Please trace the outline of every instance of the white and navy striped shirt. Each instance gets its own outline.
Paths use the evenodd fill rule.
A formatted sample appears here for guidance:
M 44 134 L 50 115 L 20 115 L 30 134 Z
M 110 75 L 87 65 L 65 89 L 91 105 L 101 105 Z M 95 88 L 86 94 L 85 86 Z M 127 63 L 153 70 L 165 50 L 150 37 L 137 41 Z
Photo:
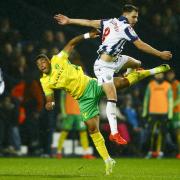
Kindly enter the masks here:
M 122 52 L 124 44 L 127 42 L 125 41 L 130 41 L 132 42 L 138 39 L 138 36 L 128 22 L 127 18 L 126 18 L 123 16 L 119 17 L 121 18 L 116 18 L 101 20 L 101 25 L 102 39 L 102 43 L 99 48 L 97 52 L 98 52 L 98 54 L 104 53 L 114 56 L 120 55 L 121 51 Z

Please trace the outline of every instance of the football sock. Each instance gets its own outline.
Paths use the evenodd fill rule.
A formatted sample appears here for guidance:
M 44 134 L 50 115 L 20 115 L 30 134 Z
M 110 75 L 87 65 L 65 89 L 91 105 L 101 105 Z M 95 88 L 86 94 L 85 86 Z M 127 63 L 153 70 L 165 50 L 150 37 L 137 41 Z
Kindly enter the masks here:
M 108 100 L 106 108 L 106 112 L 110 127 L 111 131 L 112 136 L 113 135 L 117 133 L 118 133 L 117 126 L 116 110 L 116 101 L 112 100 Z
M 126 75 L 127 75 L 132 72 L 135 71 L 135 70 L 131 68 L 127 68 L 127 70 L 125 74 Z
M 131 85 L 132 85 L 145 78 L 151 75 L 150 70 L 143 70 L 139 71 L 133 72 L 129 74 L 124 78 L 128 79 L 128 80 L 130 84 Z
M 86 151 L 88 149 L 89 145 L 88 136 L 86 131 L 80 131 L 80 138 L 81 146 L 84 148 L 82 149 Z
M 159 132 L 157 140 L 157 152 L 161 152 L 162 140 L 162 133 L 160 129 Z
M 106 147 L 104 138 L 103 137 L 100 132 L 98 132 L 90 135 L 97 150 L 99 154 L 103 159 L 105 161 L 110 158 L 109 154 Z
M 57 152 L 61 153 L 63 145 L 64 142 L 68 135 L 68 131 L 62 131 L 58 140 L 58 145 Z

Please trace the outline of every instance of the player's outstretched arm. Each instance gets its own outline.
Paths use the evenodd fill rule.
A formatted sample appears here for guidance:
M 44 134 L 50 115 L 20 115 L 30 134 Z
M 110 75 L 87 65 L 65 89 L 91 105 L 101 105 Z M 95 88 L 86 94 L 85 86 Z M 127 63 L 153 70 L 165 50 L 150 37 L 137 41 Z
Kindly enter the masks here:
M 57 19 L 55 20 L 59 23 L 57 24 L 63 25 L 67 25 L 71 24 L 83 26 L 92 27 L 98 29 L 96 28 L 100 28 L 100 20 L 95 20 L 79 19 L 73 19 L 66 16 L 62 14 L 58 14 L 54 16 L 54 19 Z
M 160 51 L 154 48 L 148 44 L 139 39 L 133 42 L 136 47 L 142 51 L 147 53 L 150 54 L 151 54 L 160 58 L 164 60 L 170 60 L 172 57 L 172 53 L 169 51 Z
M 63 50 L 67 53 L 70 54 L 76 45 L 85 39 L 94 38 L 98 37 L 99 31 L 98 31 L 95 29 L 93 29 L 93 30 L 87 33 L 77 36 L 70 40 L 64 48 Z

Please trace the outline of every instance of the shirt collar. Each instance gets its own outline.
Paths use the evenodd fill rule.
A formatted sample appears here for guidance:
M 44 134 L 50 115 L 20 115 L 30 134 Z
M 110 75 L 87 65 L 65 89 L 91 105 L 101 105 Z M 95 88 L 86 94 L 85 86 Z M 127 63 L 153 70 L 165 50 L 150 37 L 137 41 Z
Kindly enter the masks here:
M 124 21 L 125 23 L 129 23 L 127 18 L 125 16 L 121 16 L 117 19 L 119 19 L 119 21 Z

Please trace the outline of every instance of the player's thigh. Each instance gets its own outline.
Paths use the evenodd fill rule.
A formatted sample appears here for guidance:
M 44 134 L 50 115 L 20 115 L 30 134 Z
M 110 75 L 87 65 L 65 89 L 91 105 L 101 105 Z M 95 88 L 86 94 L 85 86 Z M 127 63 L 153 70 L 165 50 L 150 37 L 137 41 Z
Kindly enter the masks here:
M 81 115 L 75 115 L 75 129 L 79 131 L 83 131 L 87 129 L 87 128 L 83 120 Z
M 137 68 L 141 66 L 141 61 L 135 59 L 129 56 L 124 55 L 123 54 L 121 58 L 122 60 L 122 68 L 120 69 L 124 70 L 128 68 Z
M 74 118 L 73 115 L 67 115 L 67 118 L 63 120 L 62 125 L 62 129 L 65 130 L 69 131 L 73 129 Z
M 96 80 L 92 79 L 89 83 L 85 91 L 81 97 L 78 100 L 79 105 L 81 114 L 83 119 L 83 121 L 85 121 L 92 118 L 97 115 L 99 115 L 99 109 L 98 105 L 101 97 L 104 95 L 104 90 L 103 92 L 102 86 L 98 86 L 98 84 Z
M 99 67 L 99 69 L 95 69 L 94 71 L 95 75 L 96 76 L 98 81 L 98 85 L 101 85 L 105 83 L 113 83 L 113 78 L 115 70 L 115 68 L 105 67 Z

